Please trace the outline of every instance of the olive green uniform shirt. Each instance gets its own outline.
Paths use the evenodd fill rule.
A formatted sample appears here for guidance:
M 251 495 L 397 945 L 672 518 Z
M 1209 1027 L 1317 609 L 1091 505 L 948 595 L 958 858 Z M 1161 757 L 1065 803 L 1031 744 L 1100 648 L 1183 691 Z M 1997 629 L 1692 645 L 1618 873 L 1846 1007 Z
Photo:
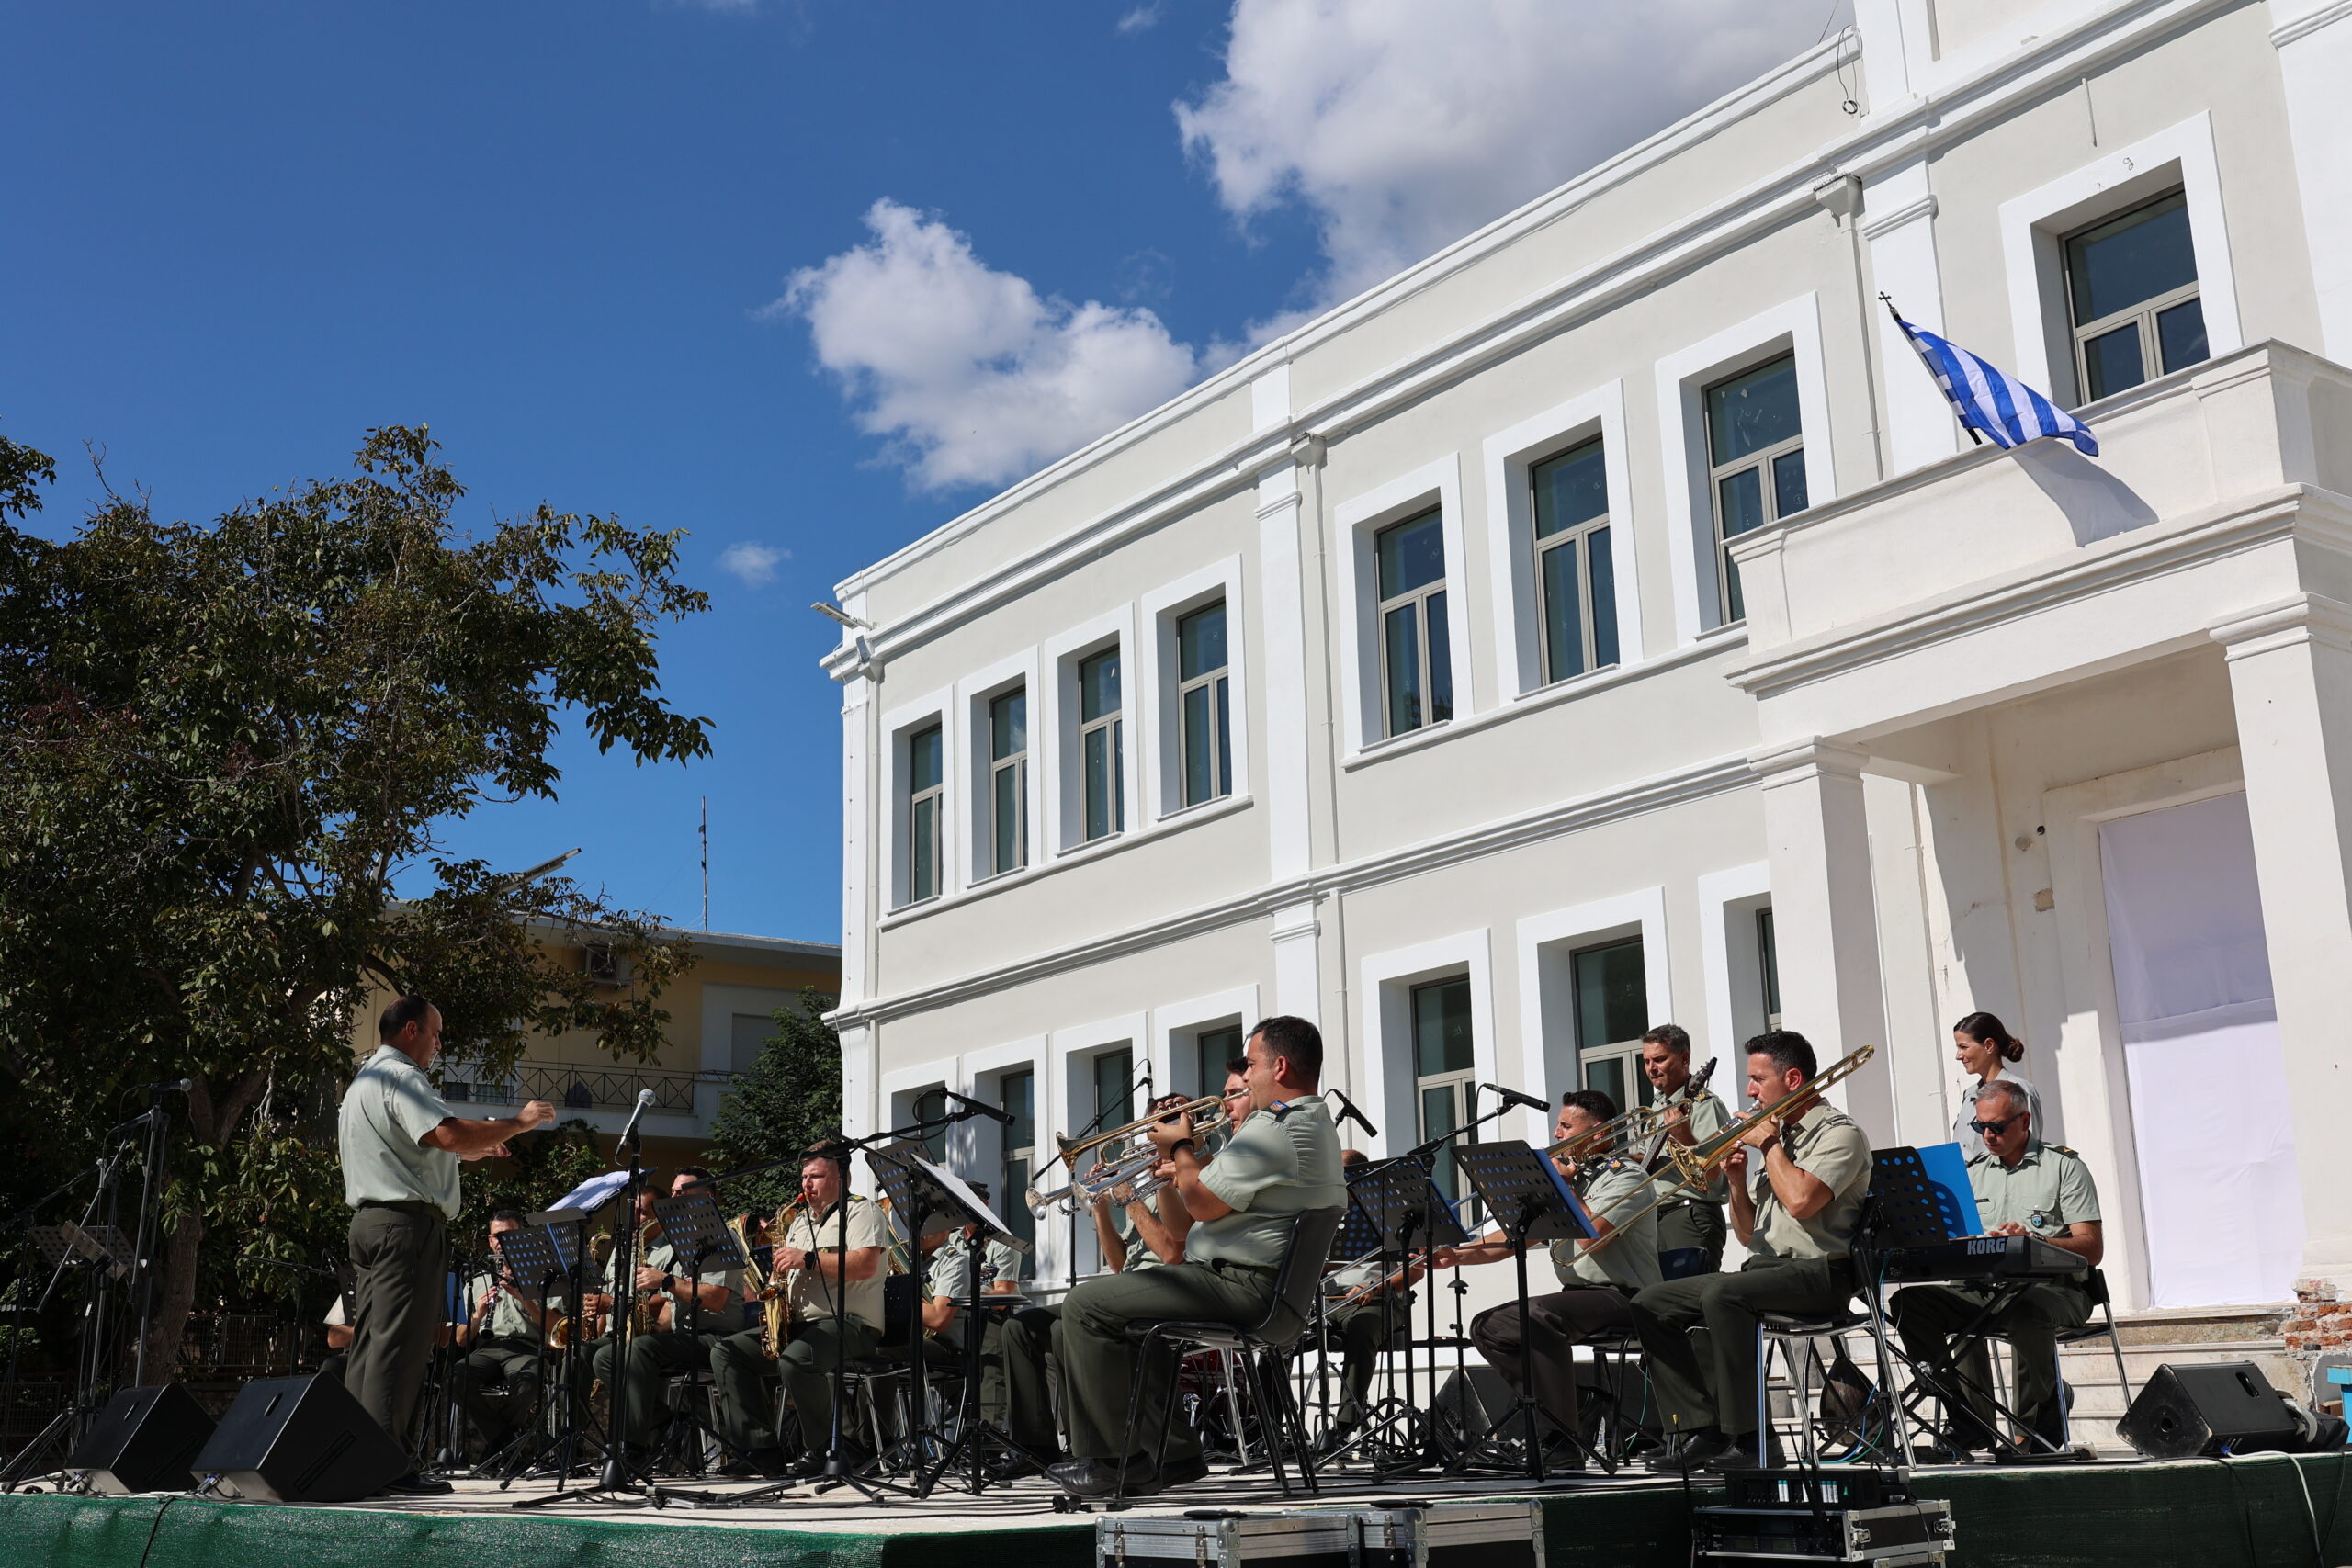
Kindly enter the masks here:
M 1868 1135 L 1851 1119 L 1826 1103 L 1819 1103 L 1800 1122 L 1782 1126 L 1781 1140 L 1783 1150 L 1797 1167 L 1831 1188 L 1834 1197 L 1823 1210 L 1809 1219 L 1798 1220 L 1782 1207 L 1767 1177 L 1765 1155 L 1749 1150 L 1748 1177 L 1757 1216 L 1749 1246 L 1753 1256 L 1803 1260 L 1847 1257 L 1871 1174 L 1871 1150 Z
M 420 1141 L 453 1114 L 425 1073 L 409 1055 L 391 1045 L 383 1045 L 364 1064 L 342 1100 L 337 1136 L 347 1204 L 356 1210 L 363 1203 L 427 1202 L 454 1221 L 460 1210 L 459 1157 L 455 1152 L 426 1146 Z
M 1164 1261 L 1143 1238 L 1128 1204 L 1114 1204 L 1110 1217 L 1112 1227 L 1125 1247 L 1125 1259 L 1119 1272 L 1129 1273 L 1164 1265 Z
M 1609 1156 L 1592 1167 L 1580 1192 L 1589 1210 L 1597 1217 L 1624 1227 L 1624 1235 L 1604 1238 L 1605 1244 L 1589 1248 L 1574 1240 L 1555 1240 L 1550 1248 L 1555 1271 L 1564 1287 L 1583 1283 L 1615 1285 L 1630 1293 L 1663 1281 L 1657 1247 L 1657 1213 L 1649 1211 L 1655 1200 L 1651 1180 L 1634 1158 Z
M 2101 1215 L 2094 1181 L 2084 1161 L 2072 1149 L 2045 1144 L 2033 1138 L 2015 1167 L 2007 1167 L 1989 1150 L 1969 1160 L 1967 1170 L 1986 1234 L 2012 1222 L 2046 1239 L 2056 1237 L 2075 1223 L 2099 1223 Z
M 540 1336 L 540 1329 L 518 1303 L 518 1292 L 509 1286 L 500 1290 L 486 1327 L 488 1337 L 537 1343 Z M 469 1298 L 478 1308 L 481 1301 L 493 1285 L 493 1277 L 487 1272 L 474 1277 L 469 1285 Z
M 835 1281 L 809 1268 L 793 1273 L 790 1298 L 795 1320 L 802 1322 L 836 1317 Z M 847 1247 L 852 1251 L 865 1248 L 888 1249 L 892 1240 L 887 1217 L 878 1206 L 861 1196 L 848 1197 Z M 795 1218 L 781 1245 L 791 1249 L 831 1252 L 840 1235 L 841 1224 L 836 1208 L 816 1217 L 805 1212 Z M 868 1279 L 849 1280 L 845 1302 L 848 1315 L 878 1331 L 884 1323 L 885 1263 Z
M 925 1273 L 925 1295 L 963 1301 L 971 1287 L 968 1276 L 972 1255 L 972 1244 L 958 1230 L 935 1250 Z M 1017 1285 L 1021 1276 L 1021 1255 L 1003 1241 L 991 1238 L 985 1244 L 979 1289 L 985 1294 L 997 1285 L 1009 1281 Z
M 1194 1224 L 1188 1235 L 1187 1258 L 1196 1262 L 1224 1261 L 1270 1269 L 1279 1266 L 1296 1214 L 1308 1210 L 1342 1207 L 1349 1201 L 1342 1172 L 1340 1143 L 1324 1100 L 1308 1097 L 1254 1112 L 1215 1159 L 1202 1168 L 1201 1184 L 1236 1212 L 1220 1219 Z
M 1688 1127 L 1694 1140 L 1702 1142 L 1729 1124 L 1731 1116 L 1724 1101 L 1711 1091 L 1690 1092 L 1693 1083 L 1687 1081 L 1681 1089 L 1659 1101 L 1662 1106 L 1688 1105 Z M 1671 1164 L 1665 1164 L 1656 1180 L 1656 1197 L 1671 1201 L 1681 1201 L 1681 1192 Z M 1728 1201 L 1728 1179 L 1718 1175 L 1704 1195 L 1690 1201 L 1721 1204 Z M 1653 1140 L 1644 1140 L 1645 1148 Z

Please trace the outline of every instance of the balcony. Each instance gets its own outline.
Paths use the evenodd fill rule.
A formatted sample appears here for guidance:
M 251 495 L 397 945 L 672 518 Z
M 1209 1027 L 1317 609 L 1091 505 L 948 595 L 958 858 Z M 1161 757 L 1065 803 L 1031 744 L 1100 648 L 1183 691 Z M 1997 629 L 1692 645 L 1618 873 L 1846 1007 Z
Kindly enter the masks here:
M 450 1078 L 444 1082 L 444 1097 L 450 1101 L 483 1105 L 517 1105 L 531 1100 L 548 1100 L 565 1111 L 632 1111 L 642 1089 L 653 1091 L 652 1112 L 691 1116 L 697 1114 L 697 1088 L 703 1084 L 725 1085 L 732 1081 L 733 1074 L 684 1072 L 656 1069 L 605 1068 L 525 1062 L 504 1081 Z
M 2211 626 L 2301 591 L 2343 595 L 2334 565 L 2351 538 L 2352 447 L 2341 434 L 2352 405 L 2352 372 L 2293 347 L 2269 341 L 2145 384 L 2084 410 L 2103 448 L 2098 460 L 2047 440 L 2007 453 L 1986 445 L 1837 500 L 1735 541 L 1748 614 L 1748 655 L 1729 675 L 1761 703 L 1765 736 L 1858 734 L 1968 708 L 2206 642 Z

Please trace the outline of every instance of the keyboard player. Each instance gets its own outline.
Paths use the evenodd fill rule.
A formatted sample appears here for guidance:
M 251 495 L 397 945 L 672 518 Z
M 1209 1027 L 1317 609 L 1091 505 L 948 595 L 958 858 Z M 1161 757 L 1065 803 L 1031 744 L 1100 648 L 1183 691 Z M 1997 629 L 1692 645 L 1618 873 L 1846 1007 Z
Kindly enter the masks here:
M 1987 1393 L 1992 1384 L 1984 1333 L 2007 1337 L 2016 1352 L 2017 1413 L 2034 1433 L 2057 1445 L 2064 1427 L 2054 1336 L 2087 1322 L 2093 1303 L 2081 1282 L 2042 1279 L 2021 1288 L 1990 1281 L 1907 1286 L 1893 1297 L 1891 1314 L 1911 1358 L 1964 1395 L 1964 1408 L 1950 1411 L 1951 1443 L 1960 1450 L 2001 1449 Z M 2071 1150 L 2044 1143 L 2035 1134 L 2027 1095 L 2006 1079 L 1984 1084 L 1976 1102 L 1974 1127 L 1986 1149 L 1968 1161 L 1969 1176 L 1987 1235 L 2031 1235 L 2083 1258 L 2086 1270 L 2099 1264 L 2104 1247 L 2096 1186 L 2084 1161 Z M 1953 1342 L 1998 1294 L 2006 1298 L 1962 1355 L 1955 1377 Z

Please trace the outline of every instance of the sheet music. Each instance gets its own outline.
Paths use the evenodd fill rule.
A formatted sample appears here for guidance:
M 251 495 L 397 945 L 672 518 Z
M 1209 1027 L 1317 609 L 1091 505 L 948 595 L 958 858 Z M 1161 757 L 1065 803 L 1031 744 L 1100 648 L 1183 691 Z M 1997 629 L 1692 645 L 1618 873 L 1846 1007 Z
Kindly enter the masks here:
M 993 1238 L 1001 1241 L 1019 1253 L 1027 1254 L 1033 1250 L 1031 1245 L 1014 1235 L 992 1208 L 956 1175 L 920 1154 L 906 1156 L 959 1201 L 985 1217 L 987 1229 L 994 1234 Z
M 550 1209 L 578 1209 L 591 1213 L 600 1208 L 620 1191 L 628 1179 L 628 1172 L 625 1169 L 607 1172 L 589 1179 L 549 1206 Z

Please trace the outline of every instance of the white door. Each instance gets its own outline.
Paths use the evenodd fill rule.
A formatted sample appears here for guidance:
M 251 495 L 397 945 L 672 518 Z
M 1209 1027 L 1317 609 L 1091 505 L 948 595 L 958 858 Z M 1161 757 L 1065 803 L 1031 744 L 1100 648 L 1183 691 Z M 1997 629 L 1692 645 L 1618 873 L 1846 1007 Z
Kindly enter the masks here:
M 2112 968 L 2122 1033 L 2145 1223 L 2153 1307 L 2184 1307 L 2291 1301 L 2304 1235 L 2302 1204 L 2245 795 L 2238 793 L 2108 821 L 2099 832 Z

